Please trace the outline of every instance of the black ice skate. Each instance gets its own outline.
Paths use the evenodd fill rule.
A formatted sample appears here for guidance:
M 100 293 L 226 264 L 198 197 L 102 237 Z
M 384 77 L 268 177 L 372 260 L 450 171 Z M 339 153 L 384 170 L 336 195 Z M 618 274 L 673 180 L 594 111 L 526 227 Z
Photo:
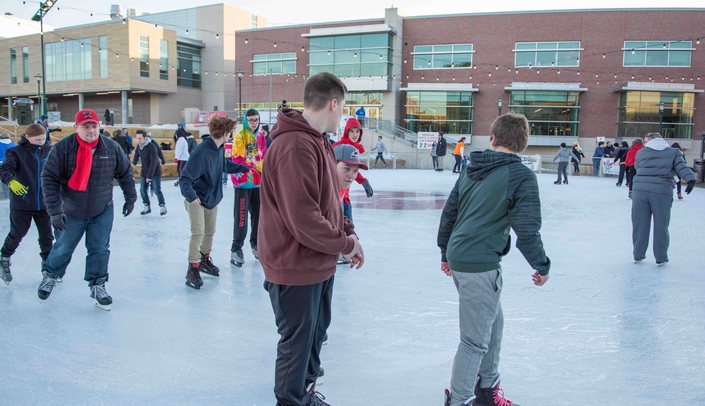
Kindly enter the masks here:
M 38 289 L 38 295 L 41 300 L 46 300 L 50 295 L 52 291 L 56 284 L 56 278 L 54 275 L 50 274 L 46 271 L 42 271 L 43 278 Z
M 244 255 L 242 249 L 238 249 L 238 250 L 231 252 L 231 264 L 241 268 L 244 263 Z
M 91 298 L 95 299 L 95 306 L 103 310 L 109 311 L 111 310 L 112 298 L 107 292 L 105 288 L 105 284 L 108 280 L 108 276 L 96 279 L 93 283 L 91 287 Z
M 309 395 L 309 401 L 308 406 L 333 406 L 325 401 L 325 396 L 320 393 L 321 392 L 316 391 L 316 386 L 314 382 L 310 387 L 308 391 Z
M 252 247 L 252 251 L 253 255 L 256 260 L 259 260 L 258 251 L 257 245 L 253 245 Z
M 213 264 L 212 260 L 209 253 L 205 254 L 201 253 L 200 270 L 210 275 L 218 277 L 219 275 L 219 268 Z
M 0 279 L 2 279 L 8 286 L 12 279 L 13 279 L 10 268 L 11 264 L 10 259 L 9 257 L 2 257 L 0 260 Z
M 199 290 L 203 284 L 203 280 L 201 278 L 199 270 L 200 270 L 200 267 L 194 267 L 189 263 L 186 278 L 186 285 L 194 289 Z
M 474 392 L 476 397 L 471 404 L 474 406 L 520 406 L 506 399 L 502 390 L 499 386 L 500 381 L 498 379 L 491 388 L 481 388 L 479 385 L 480 381 L 478 378 Z

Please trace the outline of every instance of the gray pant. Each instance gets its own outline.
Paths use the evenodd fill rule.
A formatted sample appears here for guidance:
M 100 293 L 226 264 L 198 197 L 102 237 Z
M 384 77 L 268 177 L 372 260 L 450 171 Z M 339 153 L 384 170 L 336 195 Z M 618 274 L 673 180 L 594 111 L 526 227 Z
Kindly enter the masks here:
M 503 315 L 500 300 L 502 288 L 502 272 L 501 268 L 491 271 L 476 273 L 453 272 L 452 276 L 459 294 L 459 310 L 460 342 L 454 361 L 451 379 L 452 406 L 458 406 L 463 405 L 474 396 L 474 387 L 479 374 L 480 387 L 491 387 L 499 377 L 498 369 L 503 329 Z
M 558 181 L 561 181 L 561 175 L 563 176 L 563 180 L 567 181 L 567 169 L 569 162 L 559 162 L 558 167 Z
M 668 249 L 670 240 L 668 228 L 670 223 L 671 210 L 673 199 L 673 195 L 669 195 L 635 190 L 632 195 L 632 214 L 631 212 L 632 224 L 633 254 L 635 260 L 644 259 L 646 255 L 646 251 L 648 247 L 652 215 L 654 224 L 653 237 L 653 251 L 656 263 L 668 262 Z

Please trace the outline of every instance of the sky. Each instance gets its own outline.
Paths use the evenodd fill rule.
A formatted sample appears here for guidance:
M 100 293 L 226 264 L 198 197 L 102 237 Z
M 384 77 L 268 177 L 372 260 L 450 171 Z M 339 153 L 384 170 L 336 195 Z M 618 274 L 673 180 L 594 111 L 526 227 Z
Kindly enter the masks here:
M 605 8 L 615 8 L 615 2 L 611 0 L 577 0 L 570 2 L 555 0 L 544 0 L 538 3 L 518 2 L 472 2 L 464 0 L 431 1 L 425 0 L 390 0 L 383 2 L 376 0 L 357 0 L 349 2 L 350 7 L 341 13 L 341 2 L 317 2 L 315 7 L 304 7 L 308 2 L 293 3 L 287 0 L 261 0 L 256 2 L 240 0 L 224 0 L 225 3 L 251 12 L 266 18 L 269 26 L 366 19 L 383 18 L 385 8 L 395 6 L 408 17 L 430 15 L 537 10 L 596 9 Z M 111 4 L 121 4 L 123 9 L 134 8 L 141 12 L 155 13 L 193 7 L 195 2 L 184 0 L 172 0 L 167 3 L 153 0 L 132 0 L 124 3 L 119 0 L 57 0 L 56 4 L 46 17 L 45 23 L 58 27 L 62 27 L 108 20 Z M 666 6 L 670 8 L 702 8 L 702 0 L 673 0 L 667 3 L 654 0 L 621 0 L 618 8 L 657 8 Z M 38 1 L 0 0 L 0 12 L 5 13 L 9 12 L 17 16 L 29 19 L 39 7 Z M 219 3 L 216 1 L 202 3 L 203 5 Z

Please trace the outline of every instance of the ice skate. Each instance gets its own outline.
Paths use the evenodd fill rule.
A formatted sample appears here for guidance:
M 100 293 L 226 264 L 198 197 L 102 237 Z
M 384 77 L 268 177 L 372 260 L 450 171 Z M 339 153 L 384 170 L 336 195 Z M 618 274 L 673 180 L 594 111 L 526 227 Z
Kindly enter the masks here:
M 201 268 L 194 267 L 189 263 L 186 278 L 186 285 L 194 289 L 199 290 L 203 284 L 203 280 L 201 278 L 199 270 Z
M 636 259 L 634 260 L 634 264 L 636 264 L 641 262 L 646 258 L 639 258 L 641 259 Z
M 568 180 L 566 178 L 563 182 L 563 184 L 568 184 Z
M 316 391 L 316 386 L 313 382 L 308 390 L 309 396 L 309 401 L 308 406 L 333 406 L 329 404 L 330 403 L 325 402 L 325 396 L 320 393 L 321 392 Z
M 160 207 L 160 216 L 164 217 L 165 216 L 167 215 L 167 210 L 165 206 L 165 204 L 161 204 Z
M 664 266 L 665 265 L 668 263 L 668 260 L 667 260 L 663 262 L 657 262 L 657 266 L 660 267 Z
M 105 288 L 105 284 L 108 280 L 107 276 L 102 278 L 97 279 L 91 287 L 91 298 L 95 299 L 95 306 L 103 310 L 107 311 L 111 311 L 111 306 L 113 301 L 111 296 L 107 292 Z
M 219 275 L 219 268 L 213 264 L 212 260 L 209 253 L 205 254 L 201 253 L 200 270 L 210 275 L 218 277 Z
M 677 193 L 677 196 L 678 200 L 683 200 L 682 194 L 681 193 Z
M 151 211 L 150 205 L 145 204 L 143 209 L 140 213 L 140 215 L 144 215 L 143 216 L 148 214 L 152 212 Z
M 259 260 L 258 251 L 258 249 L 256 245 L 255 245 L 253 246 L 252 247 L 252 253 L 255 259 L 258 260 Z
M 497 380 L 493 386 L 489 388 L 481 388 L 479 385 L 480 380 L 478 378 L 475 388 L 475 399 L 470 403 L 474 406 L 521 406 L 506 399 L 502 390 L 499 386 L 499 380 Z
M 231 252 L 231 264 L 241 268 L 244 263 L 244 255 L 242 249 L 238 249 L 238 250 Z
M 46 271 L 42 271 L 43 278 L 38 289 L 38 295 L 41 300 L 46 300 L 50 295 L 56 283 L 56 278 L 54 275 L 50 274 Z
M 319 369 L 319 373 L 315 383 L 318 387 L 319 386 L 324 384 L 323 375 L 324 377 L 324 370 L 322 367 Z
M 449 389 L 445 389 L 445 397 L 444 406 L 450 406 L 451 402 L 451 394 Z
M 562 183 L 560 182 L 562 181 L 558 180 L 554 182 L 554 184 L 559 185 Z
M 10 266 L 12 265 L 9 257 L 2 257 L 0 260 L 0 279 L 2 279 L 8 286 L 10 282 L 11 282 L 13 278 L 11 273 Z

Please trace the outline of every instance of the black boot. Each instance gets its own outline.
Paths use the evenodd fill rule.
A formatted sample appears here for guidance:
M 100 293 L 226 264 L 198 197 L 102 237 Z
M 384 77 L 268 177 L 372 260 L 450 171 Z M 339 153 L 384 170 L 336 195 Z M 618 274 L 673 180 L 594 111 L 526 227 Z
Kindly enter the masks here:
M 203 284 L 203 280 L 201 279 L 200 272 L 200 267 L 195 267 L 189 263 L 187 272 L 186 277 L 186 285 L 194 289 L 199 290 Z
M 209 253 L 205 254 L 201 253 L 200 270 L 210 275 L 218 277 L 219 275 L 219 268 L 213 264 L 212 260 Z

